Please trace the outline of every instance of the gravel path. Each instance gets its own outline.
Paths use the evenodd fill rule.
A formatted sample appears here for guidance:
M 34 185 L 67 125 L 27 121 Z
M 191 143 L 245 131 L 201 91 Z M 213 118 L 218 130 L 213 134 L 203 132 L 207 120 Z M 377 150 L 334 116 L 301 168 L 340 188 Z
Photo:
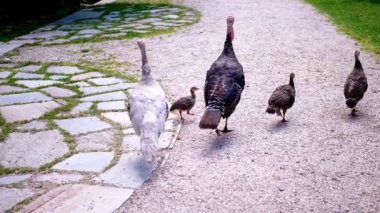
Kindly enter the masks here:
M 244 68 L 247 82 L 240 105 L 229 120 L 229 126 L 234 132 L 218 137 L 213 131 L 199 130 L 197 126 L 204 109 L 204 104 L 201 92 L 194 110 L 196 116 L 187 116 L 177 143 L 164 167 L 120 208 L 120 212 L 202 212 L 208 211 L 223 212 L 239 211 L 250 212 L 304 212 L 308 211 L 327 212 L 341 212 L 345 211 L 376 212 L 380 210 L 380 181 L 379 144 L 380 116 L 379 112 L 380 66 L 370 55 L 362 52 L 361 59 L 369 81 L 369 88 L 364 98 L 358 105 L 359 115 L 356 119 L 349 116 L 350 111 L 346 108 L 343 93 L 344 80 L 354 65 L 354 50 L 361 49 L 353 40 L 338 32 L 336 28 L 310 6 L 295 0 L 254 1 L 246 0 L 227 1 L 223 0 L 206 1 L 202 0 L 189 0 L 182 3 L 202 11 L 203 15 L 200 23 L 171 35 L 145 39 L 152 68 L 172 98 L 186 95 L 192 85 L 203 87 L 205 73 L 211 64 L 220 54 L 225 37 L 225 18 L 229 15 L 235 15 L 235 35 L 234 46 L 237 56 Z M 103 50 L 102 54 L 95 55 L 92 60 L 105 59 L 112 56 L 121 61 L 130 61 L 135 72 L 139 71 L 140 62 L 137 47 L 134 41 L 112 41 L 103 43 L 65 46 L 23 48 L 20 55 L 13 60 L 33 60 L 72 61 L 79 60 L 77 50 L 81 48 L 97 48 Z M 279 118 L 265 113 L 267 100 L 276 86 L 287 83 L 290 72 L 295 72 L 296 102 L 287 115 L 288 123 L 281 123 Z

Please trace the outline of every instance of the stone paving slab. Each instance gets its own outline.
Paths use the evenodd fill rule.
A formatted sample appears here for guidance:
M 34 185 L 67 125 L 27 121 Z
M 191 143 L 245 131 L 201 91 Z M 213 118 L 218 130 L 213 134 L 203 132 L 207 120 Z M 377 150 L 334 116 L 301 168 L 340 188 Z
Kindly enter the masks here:
M 20 80 L 15 82 L 17 84 L 25 86 L 29 88 L 36 88 L 40 87 L 47 86 L 55 84 L 62 84 L 62 82 L 53 80 Z
M 137 188 L 141 186 L 145 181 L 149 179 L 153 172 L 157 169 L 158 165 L 153 163 L 149 163 L 145 161 L 140 153 L 135 152 L 131 152 L 122 155 L 118 163 L 110 169 L 108 170 L 97 178 L 95 180 L 105 183 L 113 184 L 117 186 L 124 187 Z
M 173 138 L 173 132 L 164 132 L 164 133 L 160 135 L 158 146 L 159 149 L 164 149 L 168 148 Z
M 113 152 L 89 152 L 87 153 L 78 153 L 59 163 L 54 166 L 53 169 L 60 170 L 74 171 L 95 172 L 100 172 L 106 168 L 111 162 L 114 156 Z
M 94 104 L 91 102 L 84 102 L 86 103 L 81 103 L 74 107 L 69 113 L 70 114 L 75 115 L 80 113 L 89 111 L 91 107 Z
M 35 195 L 40 190 L 35 190 L 28 188 L 21 189 L 0 187 L 0 212 L 4 212 L 9 209 L 11 208 L 18 203 L 26 199 Z
M 33 175 L 29 174 L 25 174 L 23 175 L 13 175 L 1 176 L 0 179 L 0 185 L 4 185 L 18 183 L 24 181 L 28 179 Z
M 95 213 L 109 213 L 113 212 L 127 200 L 132 194 L 134 190 L 130 189 L 110 187 L 90 185 L 75 184 L 77 185 L 67 185 L 61 186 L 50 191 L 46 194 L 40 197 L 25 207 L 22 211 L 27 212 L 44 213 L 42 212 L 57 213 L 69 212 L 84 213 L 92 212 Z
M 19 105 L 6 106 L 0 107 L 0 112 L 7 122 L 14 122 L 19 121 L 30 120 L 39 118 L 44 114 L 52 110 L 61 106 L 61 105 L 53 101 L 47 101 L 49 102 L 35 103 L 34 103 Z
M 101 85 L 101 86 L 105 85 L 109 85 L 114 84 L 121 83 L 125 82 L 121 79 L 120 79 L 113 77 L 109 77 L 107 78 L 98 78 L 90 79 L 89 81 L 97 85 Z
M 42 74 L 26 73 L 22 72 L 18 72 L 17 74 L 12 77 L 15 79 L 43 79 L 44 77 L 44 75 Z
M 15 104 L 28 103 L 34 102 L 49 101 L 53 99 L 39 92 L 31 92 L 29 93 L 14 94 L 6 95 L 1 95 L 0 98 L 0 106 Z
M 82 30 L 81 30 L 77 33 L 80 34 L 87 34 L 92 35 L 101 33 L 102 31 L 94 29 L 84 29 Z
M 59 20 L 55 23 L 61 24 L 65 24 L 72 23 L 78 20 L 86 19 L 90 19 L 99 18 L 102 14 L 104 12 L 88 11 L 78 11 L 73 14 Z
M 92 78 L 96 78 L 106 76 L 102 73 L 96 72 L 90 72 L 86 73 L 75 75 L 70 79 L 73 81 L 79 81 L 88 79 Z
M 39 32 L 31 33 L 20 37 L 18 38 L 25 39 L 47 39 L 54 38 L 60 36 L 65 36 L 69 34 L 68 32 L 64 31 L 47 31 L 45 32 Z
M 134 83 L 119 83 L 121 84 L 117 84 L 105 86 L 90 87 L 86 87 L 80 88 L 78 89 L 86 95 L 108 92 L 119 90 L 125 90 L 133 88 L 133 87 L 137 85 Z
M 56 87 L 48 87 L 40 90 L 43 91 L 49 94 L 50 96 L 55 97 L 69 97 L 78 95 L 70 90 L 62 88 Z
M 98 101 L 105 101 L 122 100 L 127 100 L 127 97 L 123 92 L 119 91 L 120 92 L 115 92 L 102 94 L 90 96 L 85 97 L 80 99 L 80 100 L 85 102 Z
M 72 135 L 76 135 L 80 134 L 93 132 L 108 129 L 112 127 L 111 125 L 100 120 L 99 118 L 95 117 L 80 117 L 78 118 L 67 119 L 59 120 L 54 120 L 54 121 L 58 126 L 66 131 Z
M 123 151 L 136 151 L 141 150 L 140 136 L 134 134 L 132 135 L 127 135 L 123 138 L 122 145 Z M 134 133 L 134 129 L 133 132 L 131 133 Z
M 119 110 L 125 110 L 126 108 L 125 102 L 123 101 L 112 101 L 108 102 L 101 102 L 97 104 L 97 109 L 101 111 Z
M 68 84 L 68 86 L 75 86 L 80 88 L 83 87 L 90 87 L 91 85 L 85 82 L 75 82 L 77 83 Z
M 69 39 L 71 40 L 86 39 L 91 38 L 95 35 L 91 35 L 87 34 L 85 35 L 75 35 L 70 37 Z
M 5 142 L 0 144 L 0 165 L 7 168 L 16 167 L 30 167 L 37 168 L 43 165 L 52 161 L 57 158 L 61 157 L 69 151 L 68 147 L 64 141 L 64 137 L 60 134 L 58 130 L 51 130 L 47 131 L 43 131 L 35 133 L 11 133 L 5 141 Z
M 107 151 L 112 148 L 115 143 L 117 140 L 115 131 L 111 130 L 110 130 L 105 131 L 92 133 L 85 135 L 79 136 L 75 138 L 77 145 L 76 150 L 81 151 Z
M 77 182 L 82 180 L 86 177 L 84 175 L 80 174 L 63 174 L 56 172 L 51 172 L 53 173 L 45 174 L 39 174 L 35 175 L 30 179 L 34 182 L 48 182 L 58 184 L 64 184 Z
M 47 72 L 49 73 L 60 74 L 75 74 L 84 72 L 85 71 L 78 68 L 79 67 L 71 66 L 51 66 L 47 68 Z
M 26 89 L 24 88 L 13 86 L 4 85 L 0 85 L 0 94 L 8 93 L 19 92 L 26 91 Z
M 25 124 L 23 124 L 17 127 L 17 130 L 42 130 L 47 129 L 47 122 L 42 120 L 35 120 L 37 121 L 32 121 Z
M 66 78 L 67 78 L 67 76 L 61 75 L 53 75 L 49 77 L 51 80 L 60 80 Z
M 128 112 L 107 112 L 105 113 L 101 113 L 102 116 L 122 126 L 123 127 L 128 127 L 132 125 L 129 117 Z
M 40 65 L 26 65 L 28 66 L 24 66 L 17 69 L 23 72 L 35 72 L 42 68 L 42 66 Z
M 13 72 L 7 71 L 4 71 L 0 72 L 0 79 L 4 79 L 9 77 L 12 73 Z
M 18 44 L 0 44 L 0 56 L 1 56 L 13 50 L 22 46 L 24 44 L 20 43 Z

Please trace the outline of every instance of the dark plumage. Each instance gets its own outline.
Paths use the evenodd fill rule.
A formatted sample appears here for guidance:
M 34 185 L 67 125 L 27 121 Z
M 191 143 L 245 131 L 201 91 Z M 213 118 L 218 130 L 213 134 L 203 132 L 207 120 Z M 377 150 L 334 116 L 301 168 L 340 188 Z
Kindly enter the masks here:
M 170 111 L 178 110 L 180 114 L 182 120 L 184 120 L 182 116 L 182 111 L 187 111 L 187 114 L 191 114 L 190 111 L 193 107 L 195 104 L 196 98 L 195 91 L 199 89 L 196 87 L 192 87 L 190 90 L 191 96 L 182 97 L 173 103 L 173 104 L 170 109 Z
M 219 123 L 221 118 L 226 118 L 225 126 L 222 132 L 229 132 L 227 125 L 227 121 L 229 117 L 234 111 L 239 102 L 245 83 L 243 68 L 236 57 L 234 51 L 232 43 L 234 36 L 234 31 L 233 29 L 234 17 L 227 17 L 227 34 L 223 51 L 219 57 L 211 66 L 207 73 L 205 82 L 204 93 L 205 102 L 206 106 L 206 110 L 199 124 L 199 128 L 217 129 Z M 216 130 L 217 134 L 219 134 L 220 130 Z
M 283 120 L 281 121 L 286 122 L 285 117 L 286 112 L 288 109 L 292 107 L 295 101 L 295 92 L 294 81 L 293 81 L 295 74 L 291 72 L 290 77 L 289 84 L 277 87 L 270 97 L 268 101 L 268 107 L 266 111 L 268 113 L 273 114 L 276 112 L 278 116 L 282 116 Z M 282 109 L 282 114 L 281 112 Z
M 359 59 L 360 52 L 359 51 L 355 51 L 355 64 L 352 72 L 348 76 L 344 86 L 344 94 L 346 99 L 346 104 L 349 108 L 353 108 L 352 109 L 351 115 L 355 115 L 356 109 L 355 111 L 355 107 L 359 101 L 360 100 L 362 99 L 368 87 L 366 75 L 365 74 L 361 63 Z

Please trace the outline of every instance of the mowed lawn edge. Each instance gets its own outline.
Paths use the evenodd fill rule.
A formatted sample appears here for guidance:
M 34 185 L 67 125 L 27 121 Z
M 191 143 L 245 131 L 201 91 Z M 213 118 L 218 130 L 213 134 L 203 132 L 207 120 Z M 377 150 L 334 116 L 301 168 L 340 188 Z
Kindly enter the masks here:
M 359 42 L 360 42 L 363 47 L 376 55 L 377 59 L 380 60 L 380 0 L 304 0 L 308 3 L 315 7 L 316 9 L 325 14 L 344 32 Z

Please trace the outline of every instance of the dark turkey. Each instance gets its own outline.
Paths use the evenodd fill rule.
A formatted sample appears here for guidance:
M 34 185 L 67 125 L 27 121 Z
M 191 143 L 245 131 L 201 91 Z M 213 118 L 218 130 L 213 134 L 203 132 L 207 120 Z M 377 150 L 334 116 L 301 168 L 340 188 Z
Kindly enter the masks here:
M 229 117 L 234 111 L 239 102 L 245 83 L 243 68 L 236 57 L 234 51 L 232 43 L 234 36 L 234 30 L 233 28 L 234 18 L 230 16 L 227 19 L 227 34 L 223 51 L 219 57 L 211 66 L 207 72 L 204 89 L 204 95 L 206 107 L 206 110 L 203 115 L 199 124 L 199 128 L 217 129 L 216 131 L 219 136 L 220 132 L 217 128 L 221 118 L 226 118 L 225 126 L 222 132 L 227 132 L 232 131 L 227 128 L 227 121 Z
M 195 104 L 196 98 L 195 91 L 199 89 L 196 87 L 192 87 L 190 90 L 191 96 L 182 97 L 173 103 L 173 104 L 170 109 L 170 111 L 178 110 L 180 114 L 182 120 L 184 120 L 182 116 L 182 111 L 187 111 L 187 114 L 191 114 L 190 111 L 193 107 Z
M 282 122 L 286 122 L 285 117 L 286 111 L 293 106 L 293 105 L 295 101 L 295 93 L 296 95 L 294 84 L 294 78 L 295 74 L 291 72 L 290 77 L 289 84 L 277 87 L 270 97 L 268 101 L 268 106 L 266 112 L 272 114 L 276 113 L 278 116 L 282 116 Z M 282 109 L 282 114 L 281 112 Z
M 355 107 L 359 101 L 360 100 L 362 99 L 368 87 L 366 75 L 365 74 L 361 63 L 359 59 L 360 52 L 359 51 L 355 51 L 355 64 L 352 72 L 348 76 L 344 86 L 344 94 L 346 99 L 346 104 L 349 108 L 353 108 L 351 114 L 354 116 L 356 112 Z

